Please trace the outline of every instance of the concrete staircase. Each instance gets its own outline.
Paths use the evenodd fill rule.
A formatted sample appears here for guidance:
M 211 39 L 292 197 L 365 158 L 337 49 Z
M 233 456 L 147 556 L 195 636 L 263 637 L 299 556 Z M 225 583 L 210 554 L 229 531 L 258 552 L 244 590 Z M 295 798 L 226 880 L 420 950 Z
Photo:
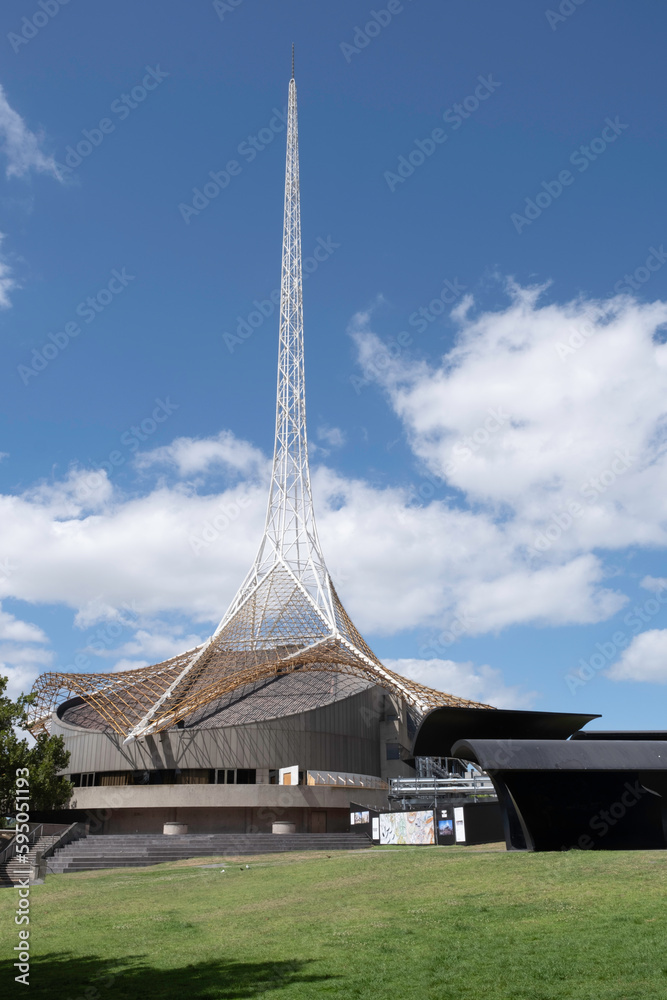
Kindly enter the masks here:
M 198 857 L 250 855 L 290 851 L 322 850 L 326 851 L 363 849 L 372 846 L 367 836 L 352 833 L 330 834 L 294 834 L 278 835 L 267 833 L 262 834 L 114 835 L 97 835 L 80 839 L 58 850 L 47 861 L 47 873 L 66 873 L 97 869 L 144 866 Z
M 31 847 L 27 855 L 28 861 L 23 863 L 17 855 L 7 862 L 0 863 L 0 887 L 14 886 L 29 875 L 35 863 L 35 858 L 37 853 L 43 854 L 46 849 L 52 847 L 62 834 L 58 833 L 41 836 Z

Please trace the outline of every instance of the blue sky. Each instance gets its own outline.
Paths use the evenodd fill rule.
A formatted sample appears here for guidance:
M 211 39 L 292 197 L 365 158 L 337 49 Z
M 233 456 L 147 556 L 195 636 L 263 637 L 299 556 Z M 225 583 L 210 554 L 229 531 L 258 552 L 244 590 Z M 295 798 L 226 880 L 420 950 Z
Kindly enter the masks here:
M 438 688 L 502 705 L 601 712 L 605 726 L 663 727 L 667 671 L 664 334 L 667 315 L 663 54 L 667 12 L 659 2 L 515 3 L 410 1 L 375 4 L 258 0 L 92 4 L 7 0 L 1 12 L 0 275 L 1 394 L 0 659 L 18 691 L 43 669 L 111 669 L 159 661 L 210 634 L 249 567 L 262 529 L 274 421 L 277 318 L 269 297 L 279 283 L 285 133 L 282 123 L 294 40 L 299 101 L 303 247 L 313 269 L 304 286 L 308 415 L 318 520 L 325 555 L 345 605 L 379 656 L 396 668 Z M 198 543 L 217 516 L 212 540 Z

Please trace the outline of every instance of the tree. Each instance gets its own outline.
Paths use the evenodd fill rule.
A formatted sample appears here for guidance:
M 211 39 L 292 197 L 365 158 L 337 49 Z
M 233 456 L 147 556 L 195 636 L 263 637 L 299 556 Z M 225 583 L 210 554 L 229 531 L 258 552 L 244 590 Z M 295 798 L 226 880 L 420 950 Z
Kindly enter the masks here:
M 65 749 L 63 737 L 41 733 L 36 737 L 34 745 L 30 746 L 27 738 L 20 736 L 16 728 L 26 729 L 28 717 L 27 713 L 34 696 L 21 694 L 15 702 L 5 695 L 8 678 L 0 676 L 0 817 L 13 816 L 16 811 L 15 807 L 16 773 L 19 768 L 28 768 L 30 808 L 32 812 L 64 807 L 71 795 L 73 785 L 58 774 L 68 765 L 70 754 Z

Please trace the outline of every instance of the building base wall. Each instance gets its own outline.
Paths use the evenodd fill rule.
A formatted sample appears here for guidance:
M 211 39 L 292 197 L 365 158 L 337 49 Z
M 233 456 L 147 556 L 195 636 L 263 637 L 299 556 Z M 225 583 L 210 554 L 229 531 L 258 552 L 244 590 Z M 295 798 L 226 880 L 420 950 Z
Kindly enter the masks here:
M 187 823 L 189 833 L 271 833 L 273 822 L 294 823 L 296 833 L 328 833 L 349 832 L 350 799 L 358 800 L 360 795 L 369 807 L 383 810 L 388 808 L 387 791 L 375 789 L 361 789 L 357 787 L 252 785 L 242 786 L 164 785 L 160 786 L 97 786 L 76 789 L 69 805 L 74 819 L 88 823 L 91 834 L 162 834 L 164 822 Z
M 267 814 L 266 810 L 236 808 L 222 809 L 170 808 L 150 809 L 115 810 L 107 817 L 91 823 L 90 835 L 123 834 L 162 834 L 164 822 L 174 822 L 188 824 L 188 834 L 210 834 L 225 833 L 238 834 L 271 833 L 273 822 L 294 823 L 296 833 L 349 833 L 349 809 L 312 810 L 308 809 L 286 809 L 279 813 Z

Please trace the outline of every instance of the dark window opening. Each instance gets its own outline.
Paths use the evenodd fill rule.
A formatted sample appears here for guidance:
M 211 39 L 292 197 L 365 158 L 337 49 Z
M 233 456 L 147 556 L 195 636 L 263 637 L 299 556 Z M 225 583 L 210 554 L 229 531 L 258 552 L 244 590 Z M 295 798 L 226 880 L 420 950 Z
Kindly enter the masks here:
M 236 776 L 236 780 L 238 784 L 256 784 L 256 769 L 237 769 Z

